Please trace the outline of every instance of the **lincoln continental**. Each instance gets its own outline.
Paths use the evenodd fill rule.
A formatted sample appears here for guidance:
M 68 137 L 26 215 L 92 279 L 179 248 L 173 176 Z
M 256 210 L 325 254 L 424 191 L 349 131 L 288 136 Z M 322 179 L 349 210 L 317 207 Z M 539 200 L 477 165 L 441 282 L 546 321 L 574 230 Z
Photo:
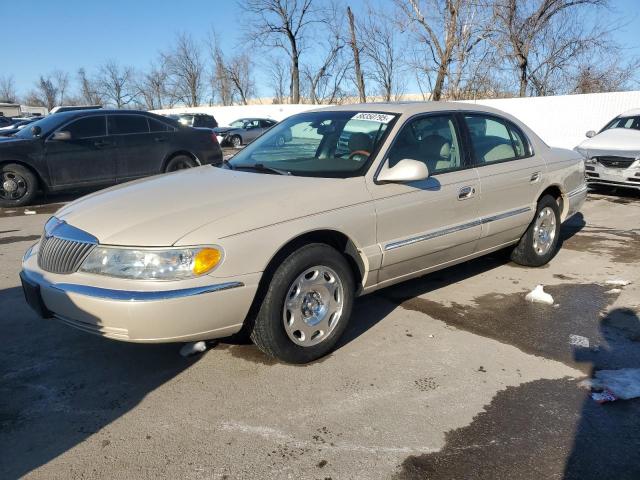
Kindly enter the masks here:
M 550 262 L 558 249 L 560 224 L 579 210 L 586 197 L 584 163 L 579 152 L 548 147 L 530 128 L 508 114 L 485 107 L 460 103 L 425 103 L 352 105 L 326 108 L 294 115 L 273 127 L 219 168 L 208 165 L 123 184 L 83 197 L 65 206 L 46 222 L 41 239 L 25 253 L 21 277 L 26 300 L 40 315 L 104 337 L 129 342 L 191 342 L 246 334 L 264 353 L 290 363 L 307 363 L 332 351 L 349 324 L 355 297 L 499 250 L 506 250 L 513 262 L 533 268 Z M 277 141 L 285 132 L 290 142 Z

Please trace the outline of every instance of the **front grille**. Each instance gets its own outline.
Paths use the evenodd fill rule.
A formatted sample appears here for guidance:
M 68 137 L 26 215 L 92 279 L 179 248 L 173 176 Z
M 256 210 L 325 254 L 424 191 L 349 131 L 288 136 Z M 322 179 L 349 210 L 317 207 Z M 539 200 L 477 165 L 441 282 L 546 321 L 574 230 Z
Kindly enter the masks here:
M 52 273 L 63 274 L 69 274 L 75 272 L 80 266 L 87 256 L 95 246 L 96 244 L 69 240 L 52 236 L 48 237 L 43 234 L 40 244 L 38 255 L 38 265 L 44 270 Z
M 608 168 L 614 168 L 625 169 L 629 167 L 634 163 L 635 159 L 626 157 L 604 156 L 599 157 L 595 157 L 598 162 L 604 166 Z

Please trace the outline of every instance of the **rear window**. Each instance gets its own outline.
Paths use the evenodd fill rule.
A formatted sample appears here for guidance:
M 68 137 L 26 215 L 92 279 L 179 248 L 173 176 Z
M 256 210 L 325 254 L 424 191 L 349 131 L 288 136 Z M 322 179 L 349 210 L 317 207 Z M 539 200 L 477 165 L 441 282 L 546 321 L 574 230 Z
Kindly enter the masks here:
M 108 118 L 108 129 L 110 135 L 126 134 L 149 133 L 149 127 L 146 117 L 141 115 L 110 115 Z

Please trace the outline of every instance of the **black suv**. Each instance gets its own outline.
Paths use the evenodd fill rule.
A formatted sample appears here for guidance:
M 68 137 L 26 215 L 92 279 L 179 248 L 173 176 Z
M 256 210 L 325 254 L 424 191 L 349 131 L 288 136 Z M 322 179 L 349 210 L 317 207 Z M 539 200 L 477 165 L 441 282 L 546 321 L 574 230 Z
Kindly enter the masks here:
M 207 164 L 218 166 L 222 163 L 222 152 L 216 137 L 211 131 L 186 127 L 171 119 L 146 112 L 129 110 L 87 110 L 83 111 L 71 111 L 48 116 L 32 124 L 11 137 L 0 137 L 0 207 L 13 207 L 25 205 L 32 200 L 38 189 L 53 192 L 100 186 L 106 186 L 146 176 Z
M 178 121 L 181 124 L 197 128 L 208 128 L 212 129 L 218 127 L 218 123 L 214 116 L 206 114 L 200 114 L 185 113 L 181 114 L 176 114 L 168 115 L 168 117 Z

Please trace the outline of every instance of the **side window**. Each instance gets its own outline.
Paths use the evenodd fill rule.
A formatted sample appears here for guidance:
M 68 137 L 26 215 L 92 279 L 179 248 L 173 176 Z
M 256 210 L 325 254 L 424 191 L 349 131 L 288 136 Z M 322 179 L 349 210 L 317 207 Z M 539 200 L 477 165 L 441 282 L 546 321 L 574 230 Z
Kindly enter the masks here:
M 530 155 L 528 144 L 523 134 L 511 123 L 494 117 L 474 114 L 472 115 L 465 115 L 465 121 L 469 130 L 472 144 L 474 151 L 477 163 L 490 163 L 511 160 L 526 157 Z
M 396 141 L 388 153 L 390 167 L 396 164 L 403 159 L 411 159 L 420 161 L 426 164 L 431 174 L 435 174 L 462 168 L 460 144 L 453 119 L 449 114 L 423 117 L 412 120 L 402 128 L 397 137 Z
M 148 118 L 149 127 L 151 132 L 160 132 L 173 131 L 173 128 L 166 124 L 158 120 L 152 118 Z
M 109 135 L 130 134 L 149 133 L 149 127 L 146 117 L 141 115 L 108 115 L 108 127 Z
M 106 134 L 105 116 L 93 116 L 79 119 L 64 127 L 63 130 L 69 131 L 72 139 L 77 139 L 97 137 L 105 136 Z

